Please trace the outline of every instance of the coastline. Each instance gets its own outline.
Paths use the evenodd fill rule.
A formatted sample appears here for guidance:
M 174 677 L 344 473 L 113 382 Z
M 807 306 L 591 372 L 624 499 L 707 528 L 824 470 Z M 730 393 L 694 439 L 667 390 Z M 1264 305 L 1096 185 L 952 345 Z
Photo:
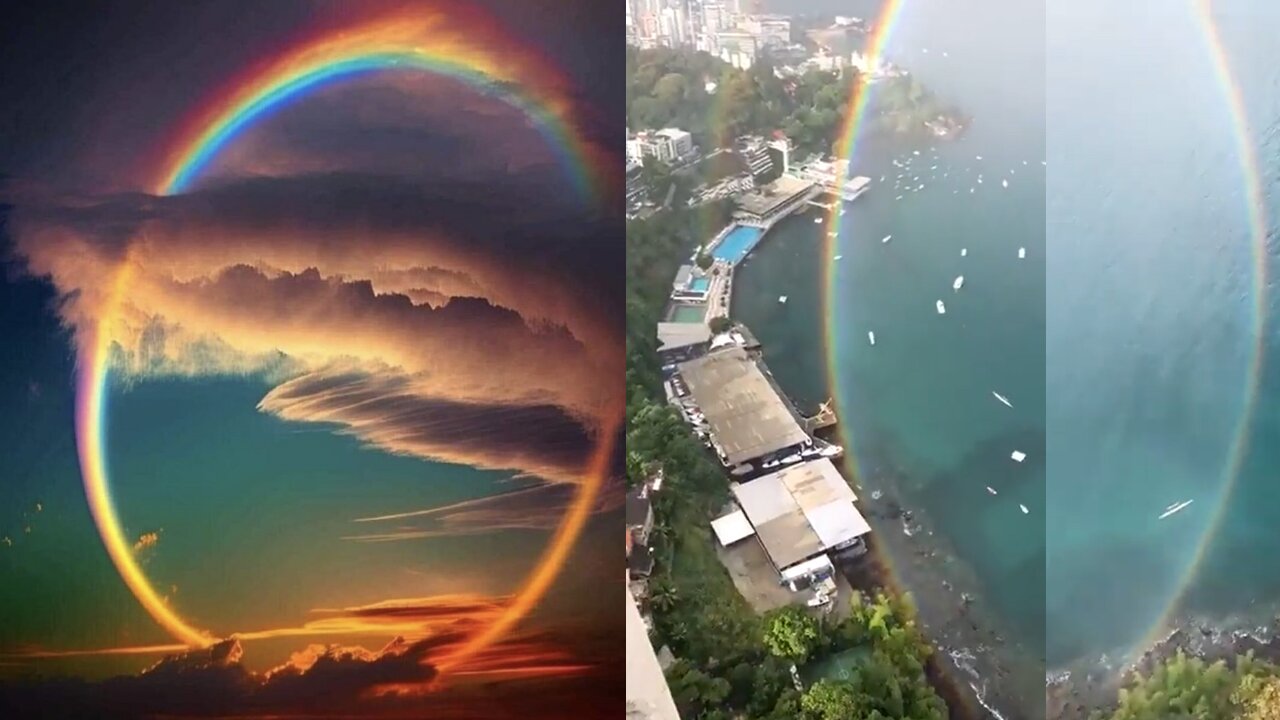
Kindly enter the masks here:
M 1044 660 L 1011 647 L 1006 639 L 1012 634 L 990 610 L 976 576 L 940 536 L 934 534 L 928 515 L 903 499 L 901 484 L 907 474 L 887 458 L 864 458 L 862 479 L 848 463 L 852 448 L 846 448 L 846 455 L 835 463 L 841 474 L 858 493 L 863 512 L 873 530 L 866 557 L 839 564 L 841 572 L 855 590 L 870 591 L 882 587 L 897 593 L 910 593 L 917 608 L 921 630 L 935 650 L 928 667 L 929 680 L 948 703 L 953 720 L 1008 720 L 1044 717 L 1045 705 L 1040 694 L 1044 675 L 1024 676 L 1021 689 L 1010 682 L 1019 667 L 1044 667 Z M 802 412 L 781 381 L 770 372 L 770 377 L 790 405 Z M 834 442 L 831 428 L 818 434 L 822 439 Z M 769 240 L 767 233 L 757 242 L 756 251 Z M 734 317 L 732 301 L 739 296 L 735 291 L 729 306 L 730 317 Z

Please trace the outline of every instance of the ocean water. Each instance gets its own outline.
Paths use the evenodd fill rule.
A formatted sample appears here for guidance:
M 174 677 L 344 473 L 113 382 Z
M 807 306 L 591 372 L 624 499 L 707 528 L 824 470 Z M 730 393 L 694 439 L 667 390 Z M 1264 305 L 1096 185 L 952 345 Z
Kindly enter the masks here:
M 1031 708 L 1043 682 L 1045 555 L 1045 226 L 1044 11 L 1012 0 L 990 3 L 908 2 L 889 46 L 888 58 L 911 69 L 927 86 L 974 118 L 963 137 L 949 142 L 872 138 L 860 145 L 853 172 L 873 178 L 870 191 L 847 208 L 837 246 L 828 259 L 814 213 L 791 218 L 771 232 L 738 275 L 734 311 L 763 341 L 767 360 L 783 386 L 804 405 L 828 398 L 825 348 L 830 348 L 840 395 L 841 437 L 852 444 L 866 510 L 884 510 L 867 492 L 891 494 L 913 514 L 913 523 L 873 522 L 907 586 L 924 605 L 936 600 L 954 614 L 954 599 L 942 599 L 941 577 L 956 587 L 965 578 L 977 611 L 997 621 L 991 630 L 1022 659 L 1014 681 Z M 934 533 L 928 544 L 947 548 L 941 557 L 925 558 L 905 544 L 905 532 Z M 835 262 L 832 314 L 824 319 L 819 278 L 828 262 Z M 1009 398 L 1012 409 L 996 401 L 993 390 Z M 1028 455 L 1022 464 L 1010 459 L 1015 449 Z M 962 290 L 952 290 L 958 275 L 965 276 Z M 938 299 L 945 303 L 945 316 L 934 310 Z
M 824 319 L 817 282 L 827 261 L 812 217 L 795 217 L 774 231 L 748 261 L 736 283 L 735 314 L 753 327 L 780 382 L 806 404 L 828 397 L 824 345 L 832 349 L 846 436 L 852 439 L 862 482 L 871 488 L 891 476 L 904 504 L 926 516 L 950 573 L 974 577 L 1006 640 L 1051 668 L 1105 665 L 1142 646 L 1179 621 L 1252 626 L 1274 617 L 1280 586 L 1273 559 L 1280 550 L 1280 430 L 1277 301 L 1275 285 L 1256 286 L 1257 267 L 1278 272 L 1274 238 L 1257 259 L 1252 255 L 1244 177 L 1231 109 L 1193 3 L 1138 2 L 958 3 L 909 1 L 887 53 L 975 118 L 971 130 L 955 144 L 937 145 L 937 164 L 951 173 L 897 202 L 892 159 L 933 159 L 928 147 L 876 140 L 862 146 L 854 171 L 886 180 L 848 209 L 839 243 L 833 315 Z M 1211 3 L 1259 157 L 1262 213 L 1280 218 L 1280 51 L 1268 31 L 1280 26 L 1280 7 L 1259 2 Z M 771 10 L 876 15 L 866 2 L 779 2 Z M 1172 502 L 1195 500 L 1172 518 L 1156 519 Z M 990 184 L 1009 168 L 1016 171 L 1007 190 Z M 1021 466 L 1008 461 L 1013 447 L 1029 454 Z M 1010 398 L 1013 410 L 994 402 L 992 389 Z M 950 280 L 963 272 L 965 288 L 954 294 Z M 979 166 L 985 183 L 967 194 Z M 945 300 L 947 315 L 936 315 L 934 300 Z
M 1052 659 L 1095 658 L 1141 645 L 1187 614 L 1211 623 L 1248 624 L 1270 616 L 1280 595 L 1280 576 L 1272 559 L 1280 549 L 1280 502 L 1277 397 L 1276 324 L 1270 321 L 1258 345 L 1255 302 L 1275 310 L 1275 289 L 1254 286 L 1256 267 L 1275 268 L 1274 244 L 1259 263 L 1251 255 L 1244 176 L 1225 84 L 1215 75 L 1203 24 L 1191 3 L 1089 1 L 1051 4 L 1048 20 L 1049 239 L 1047 301 L 1049 489 L 1048 570 L 1049 645 Z M 1280 53 L 1269 32 L 1280 25 L 1280 9 L 1272 2 L 1211 3 L 1216 24 L 1252 127 L 1250 141 L 1261 159 L 1263 212 L 1275 219 L 1280 101 Z M 1195 501 L 1173 517 L 1157 519 L 1170 502 Z M 1080 52 L 1082 33 L 1088 36 L 1089 52 Z

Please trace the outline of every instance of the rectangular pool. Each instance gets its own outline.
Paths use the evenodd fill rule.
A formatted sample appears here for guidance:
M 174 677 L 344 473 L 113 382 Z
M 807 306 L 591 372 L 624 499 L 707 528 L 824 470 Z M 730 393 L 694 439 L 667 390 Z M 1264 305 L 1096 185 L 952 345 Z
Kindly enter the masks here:
M 708 277 L 693 278 L 689 284 L 689 289 L 694 292 L 700 293 L 704 293 L 709 290 L 710 278 Z
M 762 229 L 750 227 L 737 226 L 726 235 L 716 246 L 711 253 L 714 257 L 734 265 L 741 261 L 753 248 L 763 234 Z
M 697 323 L 704 322 L 707 309 L 707 305 L 676 305 L 670 316 L 669 322 L 686 323 Z

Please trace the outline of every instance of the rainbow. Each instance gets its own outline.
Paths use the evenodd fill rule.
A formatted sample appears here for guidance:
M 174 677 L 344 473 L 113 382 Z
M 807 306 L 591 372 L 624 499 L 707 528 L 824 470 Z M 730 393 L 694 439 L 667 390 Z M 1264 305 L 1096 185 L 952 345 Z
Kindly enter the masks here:
M 157 194 L 170 195 L 186 192 L 217 155 L 249 127 L 283 105 L 331 83 L 381 71 L 414 70 L 446 76 L 519 109 L 547 142 L 582 198 L 599 203 L 615 174 L 608 155 L 586 141 L 572 121 L 575 111 L 565 79 L 542 58 L 529 53 L 517 54 L 518 40 L 498 33 L 494 23 L 467 12 L 465 25 L 459 25 L 458 8 L 434 15 L 417 8 L 355 26 L 328 30 L 251 69 L 198 111 L 170 146 L 153 188 Z M 135 266 L 127 253 L 113 278 L 101 317 L 81 329 L 76 414 L 77 446 L 87 501 L 106 550 L 122 579 L 152 618 L 178 641 L 190 647 L 207 647 L 220 638 L 185 621 L 154 587 L 138 563 L 119 518 L 111 492 L 106 451 L 107 390 L 113 347 L 110 331 L 130 286 Z M 585 469 L 582 485 L 556 533 L 502 616 L 450 654 L 449 666 L 453 668 L 498 639 L 535 608 L 561 569 L 587 520 L 612 463 L 612 439 L 621 420 L 619 410 L 603 430 L 597 453 Z
M 515 56 L 511 49 L 522 47 L 517 40 L 498 31 L 493 21 L 472 14 L 465 29 L 448 13 L 401 12 L 355 27 L 332 29 L 299 44 L 268 63 L 253 67 L 205 105 L 178 135 L 167 154 L 154 193 L 165 195 L 186 192 L 217 155 L 246 129 L 291 102 L 333 83 L 385 71 L 420 71 L 450 78 L 518 109 L 538 131 L 557 157 L 581 199 L 595 201 L 597 192 L 608 185 L 601 153 L 584 140 L 572 120 L 576 112 L 564 77 L 544 59 L 530 52 Z
M 835 295 L 837 265 L 833 260 L 841 230 L 840 203 L 834 203 L 825 225 L 827 231 L 822 233 L 824 267 L 821 280 L 822 314 L 825 326 L 821 335 L 825 345 L 824 352 L 828 384 L 838 411 L 844 394 L 841 375 L 837 370 L 837 332 L 838 328 Z M 845 121 L 838 137 L 839 143 L 837 155 L 847 162 L 847 173 L 851 174 L 860 139 L 862 135 L 871 93 L 871 83 L 860 78 L 852 91 L 848 107 L 844 114 Z M 881 12 L 869 33 L 864 54 L 873 68 L 882 61 L 890 38 L 901 16 L 907 0 L 888 0 L 881 8 Z M 849 466 L 855 474 L 859 472 L 848 423 L 841 423 L 845 444 L 851 450 L 848 454 Z
M 1150 647 L 1171 621 L 1207 554 L 1211 541 L 1219 532 L 1248 451 L 1250 434 L 1256 410 L 1264 360 L 1268 311 L 1265 289 L 1269 283 L 1267 263 L 1267 216 L 1254 132 L 1246 110 L 1243 93 L 1232 71 L 1229 57 L 1212 14 L 1212 0 L 1190 0 L 1218 85 L 1222 89 L 1240 166 L 1253 270 L 1253 304 L 1250 323 L 1254 341 L 1244 379 L 1242 409 L 1224 465 L 1223 491 L 1172 599 L 1139 646 L 1141 650 Z M 840 233 L 841 216 L 832 211 L 826 224 L 836 233 L 823 233 L 826 262 L 822 280 L 823 315 L 826 325 L 822 334 L 829 384 L 838 407 L 845 395 L 836 355 L 838 331 L 835 291 L 836 264 L 832 260 Z M 839 157 L 849 161 L 850 173 L 862 133 L 869 100 L 869 85 L 863 81 L 854 90 L 841 132 Z M 879 63 L 907 0 L 890 0 L 886 2 L 867 42 L 868 60 Z M 848 424 L 842 430 L 846 447 L 853 447 Z M 850 467 L 857 473 L 856 453 L 849 453 Z
M 1266 329 L 1268 320 L 1267 289 L 1269 283 L 1267 249 L 1267 216 L 1254 132 L 1246 108 L 1243 91 L 1232 72 L 1230 57 L 1213 16 L 1211 0 L 1191 0 L 1192 8 L 1219 87 L 1222 91 L 1240 166 L 1253 271 L 1253 304 L 1250 325 L 1254 340 L 1244 378 L 1242 408 L 1224 466 L 1222 491 L 1173 597 L 1142 642 L 1141 650 L 1151 646 L 1173 619 L 1187 590 L 1192 584 L 1224 520 L 1248 451 L 1266 353 Z

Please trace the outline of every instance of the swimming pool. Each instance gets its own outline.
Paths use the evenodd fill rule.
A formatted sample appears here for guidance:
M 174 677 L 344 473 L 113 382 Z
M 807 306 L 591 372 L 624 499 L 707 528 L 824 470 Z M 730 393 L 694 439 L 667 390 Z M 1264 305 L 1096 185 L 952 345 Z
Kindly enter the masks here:
M 671 313 L 669 321 L 680 323 L 695 323 L 704 321 L 707 309 L 706 305 L 699 304 L 695 305 L 686 305 L 682 304 L 676 306 Z
M 709 290 L 710 278 L 706 277 L 701 277 L 692 279 L 689 284 L 689 289 L 694 292 L 700 293 L 704 293 Z
M 753 248 L 763 234 L 762 229 L 750 227 L 738 226 L 732 230 L 717 244 L 712 253 L 715 258 L 735 265 L 743 259 Z

